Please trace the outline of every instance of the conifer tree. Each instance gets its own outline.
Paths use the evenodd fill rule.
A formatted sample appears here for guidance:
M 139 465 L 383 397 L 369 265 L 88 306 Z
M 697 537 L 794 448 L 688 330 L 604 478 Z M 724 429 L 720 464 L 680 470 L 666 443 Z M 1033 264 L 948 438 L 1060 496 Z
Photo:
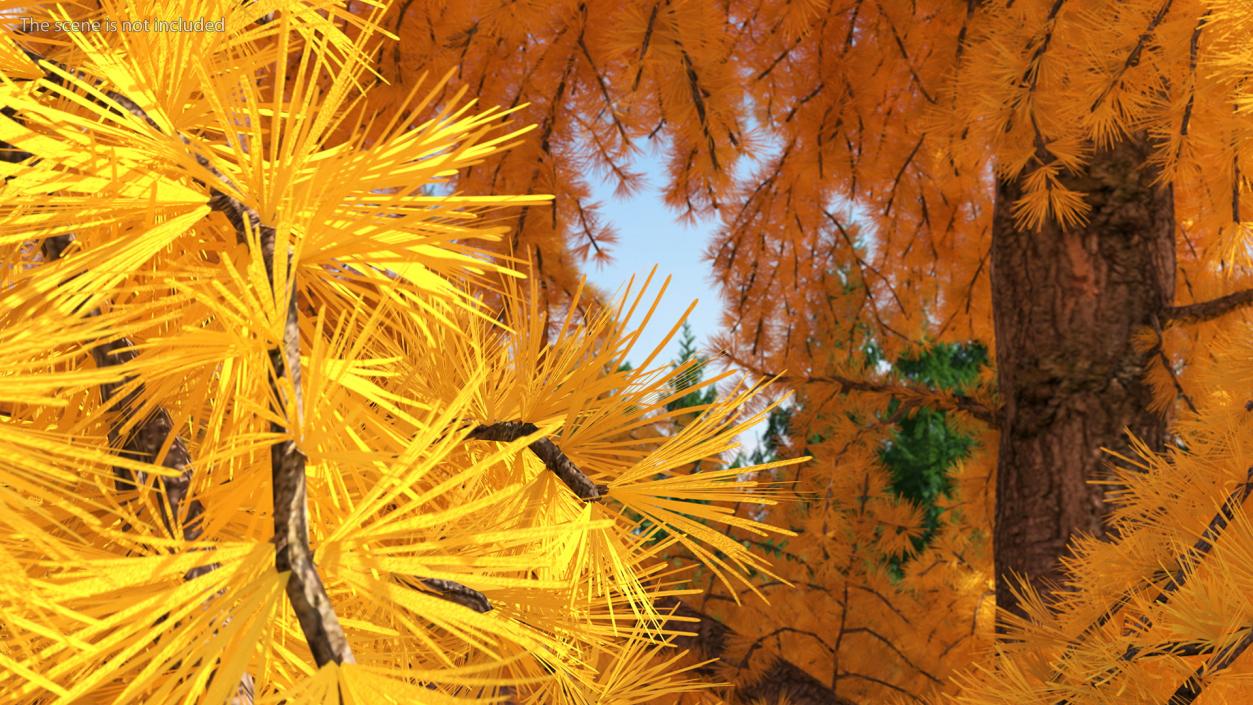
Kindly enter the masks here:
M 382 687 L 353 664 L 312 672 L 296 640 L 332 661 L 381 657 L 393 631 L 417 636 L 428 651 L 387 652 L 409 678 L 446 694 L 534 700 L 678 696 L 696 680 L 731 683 L 726 698 L 808 702 L 922 700 L 941 692 L 989 639 L 994 602 L 1005 610 L 998 662 L 967 689 L 972 702 L 1221 702 L 1242 677 L 1247 401 L 1250 282 L 1248 4 L 1231 0 L 943 0 L 559 2 L 203 3 L 176 9 L 230 20 L 222 34 L 33 33 L 5 28 L 3 138 L 11 147 L 2 202 L 5 506 L 4 658 L 24 700 L 181 698 L 208 684 L 216 697 L 254 678 L 262 700 L 287 687 L 367 700 Z M 668 157 L 667 202 L 689 217 L 719 214 L 724 227 L 708 252 L 727 304 L 726 335 L 713 346 L 742 369 L 793 388 L 802 400 L 788 426 L 816 460 L 774 474 L 803 500 L 758 508 L 730 493 L 737 470 L 681 471 L 730 447 L 732 396 L 673 436 L 635 437 L 665 420 L 666 374 L 621 370 L 628 331 L 577 283 L 580 258 L 609 256 L 611 234 L 589 199 L 587 176 L 599 169 L 629 192 L 631 153 L 658 139 Z M 976 450 L 953 470 L 952 522 L 894 576 L 880 557 L 913 548 L 926 515 L 896 495 L 878 453 L 895 426 L 876 415 L 894 399 L 898 409 L 942 409 Z M 926 344 L 984 343 L 995 363 L 962 392 L 940 390 L 864 362 L 868 345 L 891 361 Z M 637 516 L 707 563 L 698 600 L 666 601 L 670 581 Z M 669 608 L 697 622 L 684 644 L 719 663 L 672 674 L 659 627 Z M 145 2 L 64 9 L 36 2 L 22 11 L 55 19 L 133 19 Z M 469 560 L 441 529 L 452 515 L 496 537 Z M 287 480 L 279 505 L 311 501 L 306 546 L 298 513 L 254 508 L 272 474 Z M 500 115 L 473 115 L 461 90 L 537 129 L 512 139 L 492 130 Z M 766 522 L 803 534 L 771 570 Z M 220 645 L 255 630 L 257 648 L 227 663 Z M 566 572 L 534 573 L 553 554 L 591 557 Z M 370 534 L 392 551 L 382 566 L 362 560 Z M 286 589 L 304 621 L 271 620 Z M 455 196 L 417 195 L 424 182 L 446 179 Z M 280 589 L 275 550 L 297 578 Z M 418 78 L 452 71 L 428 96 Z M 353 467 L 360 480 L 341 484 L 330 466 Z M 749 154 L 759 166 L 738 180 L 735 163 Z M 543 531 L 582 526 L 568 542 Z
M 700 384 L 705 374 L 704 369 L 708 362 L 707 358 L 699 354 L 695 335 L 689 323 L 684 322 L 680 330 L 678 355 L 673 364 L 674 368 L 683 371 L 676 378 L 672 386 L 675 393 L 683 395 L 666 404 L 668 411 L 674 411 L 703 408 L 713 403 L 717 395 L 717 389 L 711 385 L 700 389 Z
M 767 561 L 723 535 L 731 524 L 770 534 L 778 531 L 729 507 L 777 500 L 781 489 L 718 466 L 687 473 L 692 462 L 721 457 L 753 418 L 741 413 L 757 388 L 735 388 L 675 433 L 661 433 L 679 369 L 623 364 L 656 306 L 648 280 L 608 306 L 572 299 L 573 315 L 551 321 L 539 286 L 483 247 L 509 235 L 500 215 L 546 207 L 549 197 L 447 190 L 447 179 L 537 135 L 506 122 L 510 111 L 481 107 L 457 90 L 435 102 L 450 78 L 411 80 L 402 109 L 381 117 L 368 106 L 372 57 L 388 47 L 381 11 L 321 1 L 271 3 L 106 0 L 97 7 L 22 3 L 38 23 L 0 35 L 0 389 L 0 703 L 537 703 L 660 702 L 710 690 L 675 647 L 669 598 L 691 592 L 691 570 L 674 570 L 658 551 L 685 552 L 707 575 L 736 586 L 771 572 Z M 82 23 L 175 22 L 186 17 L 222 19 L 221 32 L 82 31 Z
M 804 535 L 805 560 L 779 564 L 795 589 L 779 586 L 761 609 L 735 607 L 735 594 L 708 604 L 742 636 L 757 631 L 737 656 L 725 652 L 729 678 L 756 684 L 781 654 L 840 698 L 926 697 L 980 640 L 991 578 L 1001 607 L 1023 617 L 1014 589 L 1019 574 L 1045 593 L 1066 575 L 1055 562 L 1079 535 L 1104 533 L 1111 521 L 1107 506 L 1121 462 L 1105 450 L 1134 458 L 1132 436 L 1161 451 L 1201 404 L 1203 371 L 1211 364 L 1210 345 L 1223 329 L 1245 331 L 1253 298 L 1248 246 L 1249 6 L 1228 0 L 851 0 L 831 3 L 688 0 L 624 3 L 589 1 L 528 4 L 481 0 L 396 7 L 387 20 L 401 38 L 395 53 L 377 58 L 381 74 L 397 80 L 427 65 L 460 66 L 459 80 L 534 115 L 543 139 L 466 176 L 464 183 L 513 184 L 523 194 L 540 185 L 556 195 L 547 218 L 521 217 L 510 245 L 535 261 L 550 301 L 568 297 L 579 256 L 606 256 L 609 232 L 597 217 L 584 177 L 597 167 L 628 192 L 637 182 L 628 158 L 642 144 L 660 141 L 668 158 L 667 202 L 687 216 L 718 215 L 724 226 L 708 252 L 727 304 L 726 335 L 714 345 L 736 367 L 779 380 L 807 400 L 790 424 L 816 461 L 787 475 L 810 501 L 770 510 Z M 903 405 L 945 410 L 978 447 L 953 475 L 964 524 L 910 562 L 933 570 L 904 578 L 900 594 L 873 584 L 865 606 L 843 598 L 843 578 L 866 546 L 919 530 L 921 519 L 898 509 L 874 454 L 891 427 L 871 421 L 892 397 Z M 864 365 L 861 352 L 872 341 L 892 360 L 924 343 L 982 342 L 995 362 L 965 393 L 945 393 Z M 853 629 L 908 621 L 899 641 L 877 629 L 854 646 L 830 640 L 846 610 L 865 616 Z M 747 154 L 758 161 L 748 178 L 734 178 L 736 162 Z M 996 559 L 968 539 L 993 535 Z M 927 620 L 939 611 L 950 618 L 932 630 Z

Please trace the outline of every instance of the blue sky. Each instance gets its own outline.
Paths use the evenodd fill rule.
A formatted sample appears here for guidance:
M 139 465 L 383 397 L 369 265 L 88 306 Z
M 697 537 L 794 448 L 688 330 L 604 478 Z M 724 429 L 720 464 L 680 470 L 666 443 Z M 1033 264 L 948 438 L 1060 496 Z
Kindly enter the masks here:
M 629 357 L 633 364 L 640 364 L 694 299 L 698 302 L 689 319 L 701 349 L 707 345 L 709 336 L 718 330 L 721 301 L 703 254 L 719 222 L 716 216 L 691 225 L 680 222 L 662 200 L 660 187 L 666 177 L 664 165 L 655 152 L 647 152 L 637 158 L 632 168 L 644 174 L 647 183 L 630 198 L 615 197 L 613 184 L 593 176 L 593 197 L 602 203 L 602 219 L 614 225 L 620 239 L 611 251 L 613 261 L 603 267 L 591 261 L 583 268 L 591 282 L 612 295 L 635 275 L 638 287 L 653 266 L 659 267 L 650 291 L 655 292 L 668 274 L 671 282 L 652 320 Z M 677 335 L 665 348 L 659 360 L 672 360 L 678 355 Z
M 681 222 L 663 201 L 660 188 L 667 176 L 664 164 L 656 152 L 645 152 L 630 167 L 644 174 L 646 183 L 630 198 L 617 198 L 612 183 L 593 176 L 593 197 L 600 202 L 603 219 L 616 227 L 620 239 L 611 251 L 612 261 L 602 267 L 590 261 L 583 269 L 591 282 L 610 294 L 620 291 L 632 277 L 636 276 L 636 290 L 653 266 L 658 270 L 649 291 L 654 293 L 668 274 L 672 279 L 656 312 L 629 357 L 631 364 L 640 365 L 694 300 L 698 302 L 688 318 L 700 350 L 706 354 L 710 336 L 719 330 L 722 301 L 704 253 L 720 222 L 716 215 L 691 224 Z M 739 437 L 742 452 L 749 453 L 758 445 L 760 425 Z M 653 365 L 674 360 L 679 352 L 677 334 L 665 347 Z M 721 370 L 720 362 L 713 360 L 713 369 Z

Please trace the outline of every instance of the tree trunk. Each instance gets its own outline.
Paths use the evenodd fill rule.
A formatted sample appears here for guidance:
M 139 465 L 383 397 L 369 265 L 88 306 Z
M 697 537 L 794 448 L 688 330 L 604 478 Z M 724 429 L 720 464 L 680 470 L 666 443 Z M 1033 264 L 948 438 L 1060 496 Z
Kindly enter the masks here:
M 1143 378 L 1145 359 L 1133 349 L 1132 336 L 1141 327 L 1152 326 L 1173 298 L 1175 263 L 1173 200 L 1170 188 L 1155 186 L 1146 162 L 1150 151 L 1147 139 L 1140 134 L 1094 156 L 1084 173 L 1063 178 L 1068 187 L 1083 192 L 1091 209 L 1089 222 L 1066 231 L 1052 220 L 1036 231 L 1018 231 L 1009 209 L 1022 192 L 1020 182 L 998 184 L 991 247 L 991 275 L 999 391 L 1003 399 L 997 476 L 994 545 L 997 602 L 1000 607 L 1022 614 L 1012 592 L 1019 575 L 1046 592 L 1060 581 L 1059 559 L 1073 534 L 1103 535 L 1104 496 L 1109 489 L 1091 482 L 1108 478 L 1106 448 L 1128 453 L 1127 429 L 1156 449 L 1162 445 L 1166 422 L 1150 410 L 1151 388 Z

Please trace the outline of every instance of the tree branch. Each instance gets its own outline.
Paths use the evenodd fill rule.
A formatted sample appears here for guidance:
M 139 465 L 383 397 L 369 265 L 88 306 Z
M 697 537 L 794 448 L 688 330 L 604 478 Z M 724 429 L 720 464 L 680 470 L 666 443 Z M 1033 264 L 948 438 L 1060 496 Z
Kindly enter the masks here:
M 134 384 L 135 376 L 128 376 L 121 381 L 103 384 L 100 389 L 101 401 L 118 416 L 109 429 L 110 444 L 121 452 L 144 462 L 157 463 L 167 468 L 180 471 L 177 477 L 159 476 L 158 481 L 164 491 L 164 501 L 160 504 L 161 520 L 167 532 L 173 536 L 181 535 L 186 541 L 194 540 L 202 534 L 200 523 L 204 509 L 198 499 L 184 504 L 189 492 L 193 470 L 189 451 L 185 440 L 174 432 L 172 417 L 163 406 L 158 405 L 123 438 L 118 431 L 132 422 L 137 411 L 136 406 L 145 389 L 142 383 Z M 132 362 L 137 356 L 130 338 L 121 337 L 91 346 L 90 351 L 99 369 Z M 48 262 L 59 261 L 74 242 L 74 235 L 65 234 L 48 237 L 41 244 L 41 251 Z M 137 489 L 148 482 L 147 474 L 118 467 L 114 469 L 116 489 L 120 492 Z M 209 571 L 207 566 L 191 570 L 188 579 Z M 86 312 L 87 317 L 100 316 L 99 308 Z M 161 450 L 172 435 L 169 450 L 162 456 Z M 123 396 L 119 393 L 129 384 L 131 389 Z M 185 521 L 181 515 L 185 509 L 187 515 Z
M 696 113 L 702 130 L 705 136 L 713 170 L 717 172 L 721 170 L 716 151 L 716 144 L 710 127 L 706 104 L 704 99 L 705 91 L 700 83 L 699 77 L 691 57 L 681 43 L 676 38 L 674 42 L 679 50 L 684 70 L 688 80 L 688 86 Z
M 1247 469 L 1245 481 L 1239 485 L 1227 496 L 1217 512 L 1208 523 L 1201 535 L 1180 559 L 1180 567 L 1169 575 L 1170 580 L 1161 590 L 1154 600 L 1153 604 L 1165 604 L 1172 593 L 1183 587 L 1188 578 L 1188 569 L 1200 563 L 1211 551 L 1219 536 L 1234 518 L 1235 512 L 1253 492 L 1253 465 Z
M 182 471 L 177 477 L 160 476 L 158 481 L 163 489 L 163 500 L 160 506 L 162 524 L 171 535 L 181 535 L 185 541 L 193 541 L 202 535 L 203 504 L 196 498 L 186 503 L 186 517 L 182 517 L 184 501 L 188 497 L 194 469 L 186 441 L 175 432 L 172 417 L 164 406 L 158 405 L 122 440 L 117 429 L 126 426 L 136 413 L 134 406 L 145 392 L 143 383 L 135 384 L 124 397 L 117 398 L 121 388 L 134 381 L 133 375 L 117 383 L 106 383 L 101 386 L 102 402 L 117 413 L 118 417 L 108 430 L 110 445 L 145 462 L 156 462 L 159 456 L 163 467 Z M 131 339 L 122 337 L 92 346 L 90 351 L 98 367 L 103 368 L 128 363 L 137 358 Z M 41 251 L 48 262 L 60 260 L 75 240 L 71 234 L 48 237 L 41 244 Z M 119 492 L 136 489 L 148 481 L 145 473 L 115 467 L 115 486 Z M 231 705 L 251 705 L 254 701 L 254 679 L 250 673 L 244 673 L 230 701 Z M 218 562 L 192 568 L 182 578 L 189 581 L 219 568 Z M 101 311 L 97 308 L 86 313 L 88 317 L 98 316 Z M 163 456 L 159 453 L 169 439 L 171 445 Z
M 923 97 L 930 103 L 934 105 L 937 101 L 926 89 L 921 80 L 906 49 L 905 45 L 894 24 L 881 4 L 876 2 L 879 8 L 879 14 L 887 23 L 903 60 L 909 71 L 912 80 Z
M 353 656 L 312 560 L 312 551 L 308 543 L 305 457 L 292 439 L 283 439 L 271 447 L 271 470 L 273 479 L 276 564 L 278 572 L 291 571 L 287 591 L 317 664 L 353 662 Z M 277 380 L 287 378 L 294 393 L 290 407 L 298 413 L 301 405 L 298 325 L 294 276 L 290 276 L 286 317 L 281 347 L 271 349 L 270 358 L 275 374 L 270 386 L 277 399 L 283 399 Z M 274 285 L 274 251 L 276 234 L 272 227 L 262 225 L 256 213 L 216 188 L 202 183 L 210 189 L 210 209 L 223 213 L 235 228 L 238 240 L 245 241 L 249 229 L 258 234 L 268 279 Z M 159 126 L 135 101 L 106 89 L 103 93 L 112 101 L 159 132 Z M 230 184 L 201 154 L 195 153 L 197 161 L 225 183 Z M 273 422 L 270 429 L 277 434 L 287 434 L 286 424 Z M 32 54 L 32 57 L 68 71 L 63 65 Z M 191 143 L 185 135 L 176 135 L 189 147 Z
M 274 500 L 276 567 L 279 572 L 291 571 L 287 592 L 317 664 L 354 662 L 353 654 L 312 559 L 312 551 L 308 542 L 305 456 L 293 440 L 281 440 L 271 448 L 271 466 Z M 299 417 L 303 404 L 300 374 L 297 293 L 290 251 L 288 255 L 289 281 L 288 303 L 281 345 L 268 351 L 275 374 L 270 386 L 276 400 L 285 401 L 278 380 L 285 378 L 291 383 L 292 397 L 288 405 Z M 209 189 L 210 209 L 224 214 L 235 230 L 238 242 L 248 242 L 249 231 L 257 235 L 268 281 L 274 287 L 276 234 L 274 228 L 262 224 L 257 213 L 238 200 L 212 185 L 200 183 Z M 493 609 L 488 599 L 480 592 L 448 579 L 420 578 L 421 585 L 445 599 L 481 613 Z M 173 427 L 168 412 L 159 406 L 130 437 L 136 443 L 159 449 Z M 545 439 L 532 444 L 533 451 L 560 476 L 585 477 L 552 442 Z M 99 365 L 120 364 L 135 357 L 129 340 L 122 339 L 92 349 Z M 159 132 L 161 127 L 135 102 L 116 92 L 105 90 L 103 95 Z M 182 478 L 161 478 L 173 487 L 166 491 L 175 512 L 190 479 L 190 467 Z M 174 461 L 189 465 L 185 442 L 176 436 L 171 450 L 165 457 L 167 466 Z M 50 260 L 59 257 L 73 239 L 68 236 L 57 236 L 45 242 Z M 198 151 L 194 159 L 230 189 L 235 186 Z M 189 517 L 199 518 L 204 510 L 197 500 L 189 508 Z M 287 425 L 276 422 L 271 425 L 272 432 L 287 435 Z M 4 155 L 17 162 L 30 154 L 18 153 Z M 141 387 L 130 392 L 124 402 L 141 395 Z M 186 135 L 177 135 L 184 145 L 192 146 Z M 29 51 L 35 61 L 47 60 Z M 103 391 L 107 401 L 115 391 Z M 63 64 L 47 61 L 68 72 Z M 248 690 L 241 681 L 240 693 Z
M 1152 605 L 1162 605 L 1169 601 L 1171 595 L 1185 585 L 1189 577 L 1189 568 L 1197 566 L 1211 551 L 1217 539 L 1234 518 L 1235 512 L 1253 492 L 1253 465 L 1246 472 L 1245 481 L 1239 485 L 1228 495 L 1199 538 L 1179 559 L 1180 567 L 1172 572 L 1159 571 L 1150 578 L 1154 583 L 1164 578 L 1168 580 L 1151 602 Z M 1137 589 L 1132 588 L 1125 591 L 1092 622 L 1073 638 L 1054 665 L 1051 681 L 1056 682 L 1061 678 L 1061 664 L 1070 658 L 1081 643 L 1107 623 L 1133 600 Z M 1146 629 L 1152 626 L 1151 620 L 1145 615 L 1140 615 L 1137 621 Z M 1130 648 L 1124 655 L 1126 661 L 1135 656 Z M 1068 705 L 1069 699 L 1060 699 L 1054 705 Z M 1253 629 L 1248 633 L 1253 636 Z M 1176 702 L 1172 698 L 1171 705 Z
M 1099 95 L 1090 106 L 1089 111 L 1094 112 L 1109 95 L 1121 82 L 1127 71 L 1131 68 L 1139 65 L 1141 55 L 1157 27 L 1163 20 L 1173 3 L 1173 0 L 1165 0 L 1150 20 L 1146 28 L 1139 36 L 1136 43 L 1114 75 Z
M 1163 316 L 1167 323 L 1194 323 L 1205 322 L 1220 317 L 1245 306 L 1253 304 L 1253 287 L 1207 301 L 1181 306 L 1172 306 L 1165 309 Z
M 1130 644 L 1120 656 L 1117 664 L 1106 669 L 1101 675 L 1091 679 L 1088 684 L 1092 688 L 1100 687 L 1109 683 L 1122 669 L 1122 664 L 1130 662 L 1140 657 L 1149 657 L 1169 655 L 1179 657 L 1187 657 L 1212 654 L 1219 648 L 1214 642 L 1206 640 L 1198 641 L 1176 641 L 1145 645 Z M 1060 701 L 1055 705 L 1069 705 L 1071 701 L 1067 698 Z
M 774 378 L 783 383 L 794 386 L 800 384 L 828 384 L 837 385 L 842 393 L 855 391 L 897 396 L 905 407 L 925 406 L 948 411 L 959 411 L 979 420 L 994 428 L 999 428 L 999 408 L 994 408 L 968 395 L 957 393 L 950 394 L 912 385 L 856 379 L 836 374 L 804 376 L 783 375 L 761 369 L 744 361 L 725 350 L 720 353 L 733 363 L 763 378 Z
M 606 82 L 596 65 L 584 38 L 584 33 L 582 29 L 577 40 L 577 44 L 587 61 L 599 88 L 612 122 L 620 136 L 624 144 L 629 144 L 629 138 L 623 125 L 608 89 Z M 585 30 L 587 21 L 586 14 L 586 5 L 582 5 L 583 21 Z
M 317 664 L 354 662 L 352 652 L 312 559 L 312 551 L 308 541 L 305 457 L 291 438 L 278 441 L 271 449 L 271 470 L 273 482 L 276 564 L 278 572 L 291 571 L 286 590 Z M 300 381 L 299 338 L 295 281 L 289 251 L 288 304 L 281 347 L 270 349 L 270 358 L 275 374 L 270 387 L 277 400 L 283 400 L 278 380 L 287 378 L 294 394 L 288 405 L 299 416 L 302 398 Z M 235 229 L 238 241 L 245 242 L 250 231 L 258 235 L 262 256 L 270 286 L 274 285 L 274 253 L 276 234 L 272 227 L 263 225 L 255 212 L 217 188 L 201 182 L 210 191 L 209 204 L 212 210 L 223 213 Z M 120 108 L 140 119 L 160 134 L 162 128 L 136 102 L 114 91 L 102 89 L 103 94 Z M 234 187 L 200 152 L 193 152 L 198 163 L 229 187 Z M 33 52 L 26 51 L 32 59 L 68 71 L 64 64 L 48 60 Z M 286 424 L 273 422 L 270 429 L 277 434 L 287 435 Z M 185 146 L 192 147 L 186 135 L 176 134 Z M 45 74 L 47 80 L 58 80 Z
M 492 606 L 489 600 L 480 592 L 451 580 L 432 578 L 423 578 L 419 580 L 422 585 L 439 594 L 440 597 L 473 610 L 480 613 L 484 613 L 492 610 Z
M 528 447 L 542 461 L 546 467 L 572 490 L 578 497 L 587 501 L 598 501 L 609 493 L 606 485 L 594 483 L 582 471 L 554 442 L 547 438 L 543 438 L 530 443 Z M 538 427 L 531 423 L 523 421 L 504 421 L 475 427 L 467 437 L 476 440 L 510 442 L 539 431 Z
M 1216 645 L 1208 641 L 1196 641 L 1190 642 L 1176 641 L 1155 644 L 1148 646 L 1129 645 L 1124 653 L 1120 658 L 1123 661 L 1130 661 L 1139 657 L 1148 657 L 1166 655 L 1171 655 L 1183 657 L 1212 654 L 1216 649 Z
M 1194 414 L 1199 413 L 1196 406 L 1182 385 L 1164 348 L 1165 343 L 1162 328 L 1159 319 L 1155 316 L 1152 321 L 1157 340 L 1155 346 L 1148 353 L 1156 355 L 1160 363 L 1170 377 L 1175 388 L 1177 396 L 1182 399 L 1188 407 Z
M 638 89 L 644 68 L 644 60 L 648 50 L 660 7 L 661 2 L 655 2 L 652 8 L 643 37 L 642 45 L 639 54 L 637 70 L 632 85 L 631 92 L 633 93 Z
M 1249 630 L 1240 640 L 1220 650 L 1214 658 L 1198 667 L 1183 684 L 1178 687 L 1167 702 L 1167 705 L 1188 705 L 1196 700 L 1204 689 L 1206 676 L 1222 670 L 1231 665 L 1253 642 L 1253 630 Z
M 826 685 L 789 661 L 776 657 L 774 661 L 755 681 L 734 685 L 737 701 L 752 702 L 787 702 L 793 705 L 858 705 L 852 701 L 837 695 Z M 694 609 L 674 597 L 665 597 L 656 601 L 659 608 L 673 610 L 673 615 L 687 620 L 676 625 L 676 629 L 687 633 L 675 639 L 676 646 L 690 650 L 703 659 L 722 659 L 726 651 L 728 638 L 734 635 L 731 629 L 717 619 Z
M 273 421 L 270 431 L 286 437 L 271 446 L 271 465 L 276 555 L 276 568 L 280 573 L 291 571 L 286 590 L 318 667 L 330 663 L 354 663 L 355 659 L 313 560 L 313 554 L 308 538 L 307 513 L 306 457 L 290 434 L 289 423 Z M 269 356 L 274 372 L 270 387 L 275 399 L 299 418 L 303 404 L 300 369 L 297 294 L 291 251 L 287 255 L 288 274 L 287 307 L 281 345 L 270 349 Z M 227 216 L 235 215 L 241 222 L 246 218 L 250 229 L 257 233 L 263 261 L 271 287 L 275 285 L 275 264 L 276 233 L 273 227 L 262 225 L 256 214 L 232 199 L 221 198 L 210 204 L 216 207 L 233 207 Z M 288 380 L 291 396 L 287 399 L 280 385 L 282 379 Z M 245 239 L 245 233 L 237 231 L 237 236 Z
M 287 438 L 271 446 L 271 468 L 273 489 L 276 557 L 276 567 L 279 572 L 291 571 L 286 590 L 317 664 L 354 662 L 352 653 L 312 559 L 312 551 L 308 541 L 305 457 L 293 439 Z M 294 271 L 289 252 L 288 303 L 281 347 L 271 348 L 269 355 L 275 375 L 270 384 L 276 399 L 283 400 L 278 380 L 286 377 L 294 394 L 287 405 L 299 416 L 302 405 L 299 353 L 299 334 Z M 209 204 L 212 210 L 223 213 L 235 228 L 238 240 L 245 242 L 250 231 L 258 235 L 262 258 L 270 285 L 274 286 L 274 252 L 276 237 L 274 228 L 262 224 L 258 215 L 238 201 L 216 188 L 202 182 L 210 191 Z M 160 126 L 134 101 L 113 91 L 105 90 L 104 95 L 160 133 Z M 197 151 L 195 160 L 227 185 L 231 183 Z M 271 429 L 275 434 L 288 435 L 286 423 L 272 422 Z M 184 135 L 175 135 L 187 146 L 191 141 Z M 46 62 L 66 70 L 62 64 Z

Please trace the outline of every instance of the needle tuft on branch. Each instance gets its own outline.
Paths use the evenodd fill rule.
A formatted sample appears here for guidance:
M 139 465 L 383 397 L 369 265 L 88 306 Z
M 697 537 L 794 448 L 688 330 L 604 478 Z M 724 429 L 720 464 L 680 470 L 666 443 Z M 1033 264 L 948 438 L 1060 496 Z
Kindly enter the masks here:
M 543 462 L 545 466 L 567 485 L 579 498 L 589 501 L 599 501 L 609 493 L 606 485 L 594 483 L 551 439 L 543 438 L 530 443 L 529 448 Z M 468 438 L 487 441 L 510 442 L 539 431 L 538 427 L 531 423 L 522 421 L 503 421 L 485 425 L 480 425 L 470 432 Z

